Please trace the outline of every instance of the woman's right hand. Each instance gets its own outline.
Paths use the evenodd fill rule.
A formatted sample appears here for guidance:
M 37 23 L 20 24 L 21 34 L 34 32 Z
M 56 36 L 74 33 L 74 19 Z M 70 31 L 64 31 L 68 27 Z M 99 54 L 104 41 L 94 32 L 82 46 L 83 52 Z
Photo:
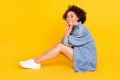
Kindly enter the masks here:
M 64 34 L 61 42 L 64 43 L 64 39 L 67 38 L 72 30 L 72 28 L 74 27 L 70 26 L 66 21 L 64 22 L 66 26 L 66 30 Z
M 68 30 L 70 26 L 68 24 L 66 20 L 65 23 L 67 30 Z
M 67 28 L 67 31 L 69 29 L 73 29 L 78 23 L 77 21 L 76 24 L 72 23 L 73 24 L 68 24 L 66 20 L 65 23 L 65 24 Z

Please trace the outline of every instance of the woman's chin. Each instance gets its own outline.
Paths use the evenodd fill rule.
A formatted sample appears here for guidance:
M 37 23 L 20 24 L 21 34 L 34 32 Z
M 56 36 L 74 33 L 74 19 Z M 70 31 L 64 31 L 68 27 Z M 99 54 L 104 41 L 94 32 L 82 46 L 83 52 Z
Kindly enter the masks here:
M 74 24 L 70 23 L 68 25 L 70 26 Z

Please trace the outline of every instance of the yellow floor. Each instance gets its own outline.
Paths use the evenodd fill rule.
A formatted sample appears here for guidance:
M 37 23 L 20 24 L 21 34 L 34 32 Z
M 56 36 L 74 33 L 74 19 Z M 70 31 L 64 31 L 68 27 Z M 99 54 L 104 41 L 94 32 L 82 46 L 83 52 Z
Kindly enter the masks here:
M 120 0 L 0 0 L 0 80 L 120 80 Z M 52 60 L 46 62 L 41 65 L 41 70 L 24 69 L 19 66 L 19 61 L 29 59 L 29 58 L 38 56 L 42 54 L 49 49 L 58 43 L 63 35 L 64 32 L 66 28 L 65 27 L 63 19 L 62 21 L 62 16 L 69 4 L 74 4 L 83 8 L 87 13 L 87 20 L 84 25 L 86 25 L 93 37 L 94 37 L 97 49 L 97 59 L 98 61 L 97 66 L 97 70 L 93 72 L 76 73 L 73 71 L 73 67 L 72 62 L 70 62 L 67 58 L 62 55 L 60 55 L 56 58 Z
M 114 52 L 115 48 L 109 45 L 104 45 L 102 48 L 98 47 L 98 55 L 102 57 L 99 57 L 98 59 L 97 70 L 93 72 L 75 73 L 72 68 L 73 66 L 71 62 L 65 57 L 63 55 L 59 55 L 58 57 L 54 59 L 43 63 L 40 70 L 24 69 L 19 66 L 19 61 L 24 59 L 28 59 L 28 57 L 20 56 L 21 53 L 16 51 L 18 49 L 14 50 L 16 47 L 11 46 L 10 48 L 8 45 L 2 45 L 0 51 L 1 55 L 0 62 L 0 79 L 3 80 L 119 80 L 120 64 L 118 55 L 112 55 L 109 53 L 113 53 L 115 54 L 120 51 L 115 51 Z M 30 55 L 29 57 L 31 57 Z M 12 55 L 13 54 L 15 55 Z

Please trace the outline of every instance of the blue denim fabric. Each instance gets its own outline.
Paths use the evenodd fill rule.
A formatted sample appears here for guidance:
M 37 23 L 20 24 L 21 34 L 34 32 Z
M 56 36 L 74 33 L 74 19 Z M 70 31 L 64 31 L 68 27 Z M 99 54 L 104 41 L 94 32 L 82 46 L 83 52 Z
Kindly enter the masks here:
M 68 37 L 64 40 L 64 44 L 67 46 L 72 46 L 73 48 L 73 53 L 74 67 L 74 71 L 76 72 L 80 72 L 89 71 L 96 70 L 96 47 L 94 41 L 94 40 L 91 35 L 87 28 L 86 27 L 82 25 L 81 21 L 80 21 L 77 26 L 73 29 Z

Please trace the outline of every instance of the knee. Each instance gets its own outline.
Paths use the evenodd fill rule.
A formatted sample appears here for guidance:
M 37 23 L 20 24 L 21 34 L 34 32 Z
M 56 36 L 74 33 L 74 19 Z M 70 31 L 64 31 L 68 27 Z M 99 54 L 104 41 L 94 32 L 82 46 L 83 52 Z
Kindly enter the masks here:
M 61 49 L 64 44 L 60 43 L 56 45 L 58 46 L 57 47 Z

